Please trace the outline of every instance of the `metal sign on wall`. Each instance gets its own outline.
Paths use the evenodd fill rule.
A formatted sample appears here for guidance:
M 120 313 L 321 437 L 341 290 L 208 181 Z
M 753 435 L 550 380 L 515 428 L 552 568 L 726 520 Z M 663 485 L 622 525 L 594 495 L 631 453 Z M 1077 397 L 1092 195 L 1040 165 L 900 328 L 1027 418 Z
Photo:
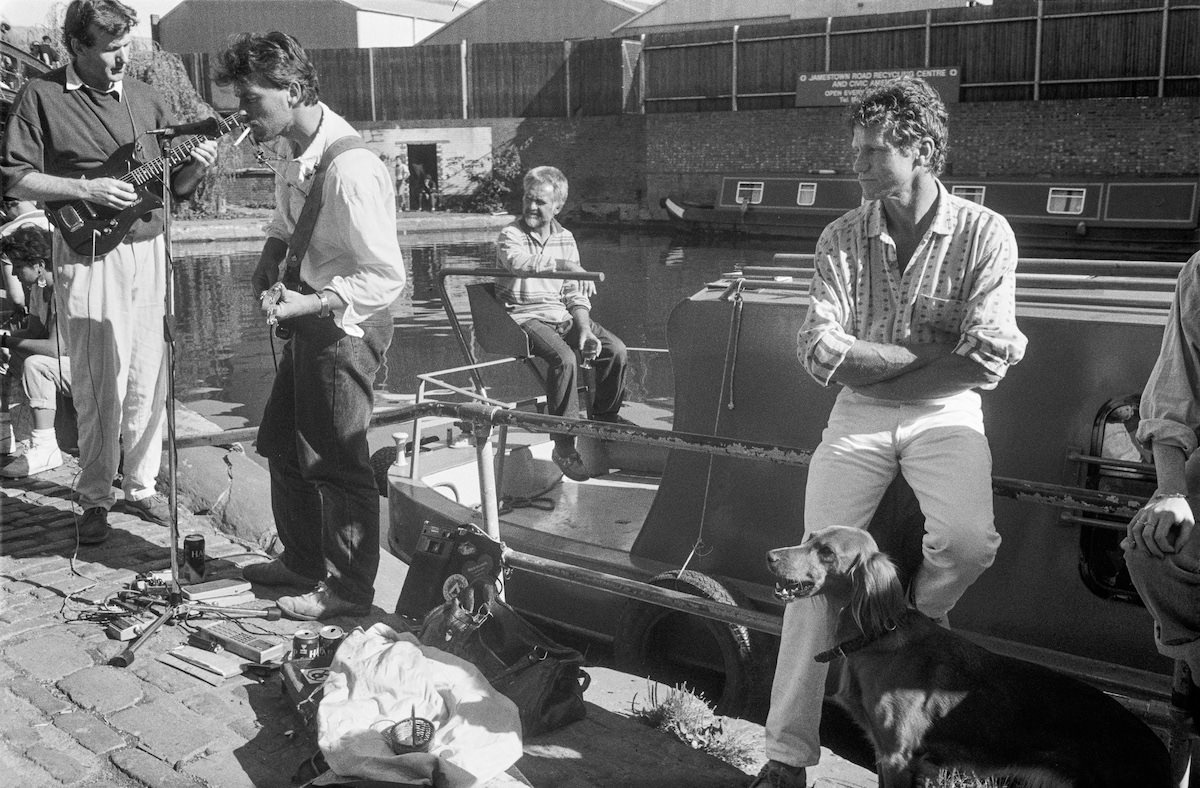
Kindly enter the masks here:
M 876 85 L 901 76 L 914 76 L 925 80 L 938 91 L 944 102 L 957 102 L 960 80 L 960 69 L 956 67 L 931 67 L 925 68 L 799 73 L 797 78 L 796 107 L 828 106 L 849 104 L 855 96 Z

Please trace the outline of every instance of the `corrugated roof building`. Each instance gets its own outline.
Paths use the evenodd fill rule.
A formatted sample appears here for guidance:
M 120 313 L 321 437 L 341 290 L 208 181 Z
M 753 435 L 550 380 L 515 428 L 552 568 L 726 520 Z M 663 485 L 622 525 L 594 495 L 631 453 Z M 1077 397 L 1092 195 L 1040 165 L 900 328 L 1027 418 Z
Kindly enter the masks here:
M 231 35 L 242 32 L 280 30 L 293 35 L 308 49 L 339 49 L 412 46 L 476 4 L 480 0 L 184 0 L 159 20 L 155 28 L 157 41 L 163 49 L 180 54 L 214 52 L 222 50 Z
M 653 0 L 482 0 L 470 10 L 460 15 L 440 29 L 420 41 L 421 44 L 457 44 L 464 40 L 470 43 L 491 43 L 601 38 L 609 37 L 613 28 L 653 5 Z
M 759 24 L 785 22 L 789 20 L 879 14 L 975 5 L 991 5 L 992 0 L 662 0 L 658 4 L 614 27 L 612 36 L 632 37 L 644 34 L 682 31 L 740 24 Z

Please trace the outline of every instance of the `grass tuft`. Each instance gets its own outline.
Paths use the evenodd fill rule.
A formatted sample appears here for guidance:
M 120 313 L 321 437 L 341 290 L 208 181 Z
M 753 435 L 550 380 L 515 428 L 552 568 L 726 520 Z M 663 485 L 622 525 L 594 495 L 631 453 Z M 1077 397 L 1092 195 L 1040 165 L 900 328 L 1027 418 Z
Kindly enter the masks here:
M 731 719 L 717 715 L 701 694 L 689 691 L 685 684 L 672 688 L 666 698 L 659 700 L 658 685 L 650 682 L 648 686 L 648 706 L 640 708 L 635 697 L 631 703 L 633 716 L 650 726 L 670 733 L 689 746 L 707 753 L 738 768 L 744 768 L 754 762 L 756 750 L 760 747 L 752 730 L 744 726 L 731 725 Z

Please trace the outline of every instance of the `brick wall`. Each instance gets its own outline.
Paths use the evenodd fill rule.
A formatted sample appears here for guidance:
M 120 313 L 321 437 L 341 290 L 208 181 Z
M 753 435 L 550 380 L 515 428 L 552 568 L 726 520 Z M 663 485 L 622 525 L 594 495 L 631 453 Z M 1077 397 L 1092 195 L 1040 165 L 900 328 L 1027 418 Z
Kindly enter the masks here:
M 841 108 L 799 108 L 740 112 L 684 113 L 567 118 L 432 120 L 360 125 L 431 129 L 487 126 L 491 129 L 493 147 L 511 143 L 521 146 L 524 167 L 552 164 L 566 172 L 572 187 L 566 211 L 610 218 L 664 218 L 658 201 L 668 194 L 690 200 L 711 201 L 715 196 L 718 174 L 732 172 L 806 172 L 820 169 L 849 170 L 849 132 Z M 1197 176 L 1200 172 L 1200 98 L 1102 99 L 1068 101 L 971 103 L 950 105 L 951 132 L 950 171 L 958 175 L 1009 175 L 1021 177 L 1043 174 L 1080 176 L 1131 175 Z

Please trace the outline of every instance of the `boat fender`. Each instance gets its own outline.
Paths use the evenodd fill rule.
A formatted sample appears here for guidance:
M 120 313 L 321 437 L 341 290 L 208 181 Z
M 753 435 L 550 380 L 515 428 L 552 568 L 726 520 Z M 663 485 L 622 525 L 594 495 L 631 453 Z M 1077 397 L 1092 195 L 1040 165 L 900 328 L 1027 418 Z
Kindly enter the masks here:
M 1088 226 L 1086 222 L 1081 221 L 1076 224 L 1075 229 L 1075 234 L 1080 237 L 1085 237 L 1088 233 Z
M 706 697 L 714 704 L 716 713 L 728 716 L 738 716 L 758 703 L 769 688 L 770 675 L 760 668 L 762 661 L 754 648 L 760 642 L 747 627 L 698 617 L 649 603 L 631 599 L 626 602 L 619 619 L 614 640 L 614 656 L 618 669 L 633 675 L 647 676 L 673 684 L 680 683 L 680 677 L 660 675 L 675 659 L 668 654 L 662 654 L 662 645 L 676 633 L 680 619 L 692 619 L 701 638 L 707 635 L 711 642 L 678 643 L 676 648 L 699 652 L 716 649 L 722 664 L 724 679 L 719 695 L 715 691 Z M 737 588 L 694 570 L 673 570 L 651 578 L 649 584 L 732 605 L 747 606 L 747 598 Z

